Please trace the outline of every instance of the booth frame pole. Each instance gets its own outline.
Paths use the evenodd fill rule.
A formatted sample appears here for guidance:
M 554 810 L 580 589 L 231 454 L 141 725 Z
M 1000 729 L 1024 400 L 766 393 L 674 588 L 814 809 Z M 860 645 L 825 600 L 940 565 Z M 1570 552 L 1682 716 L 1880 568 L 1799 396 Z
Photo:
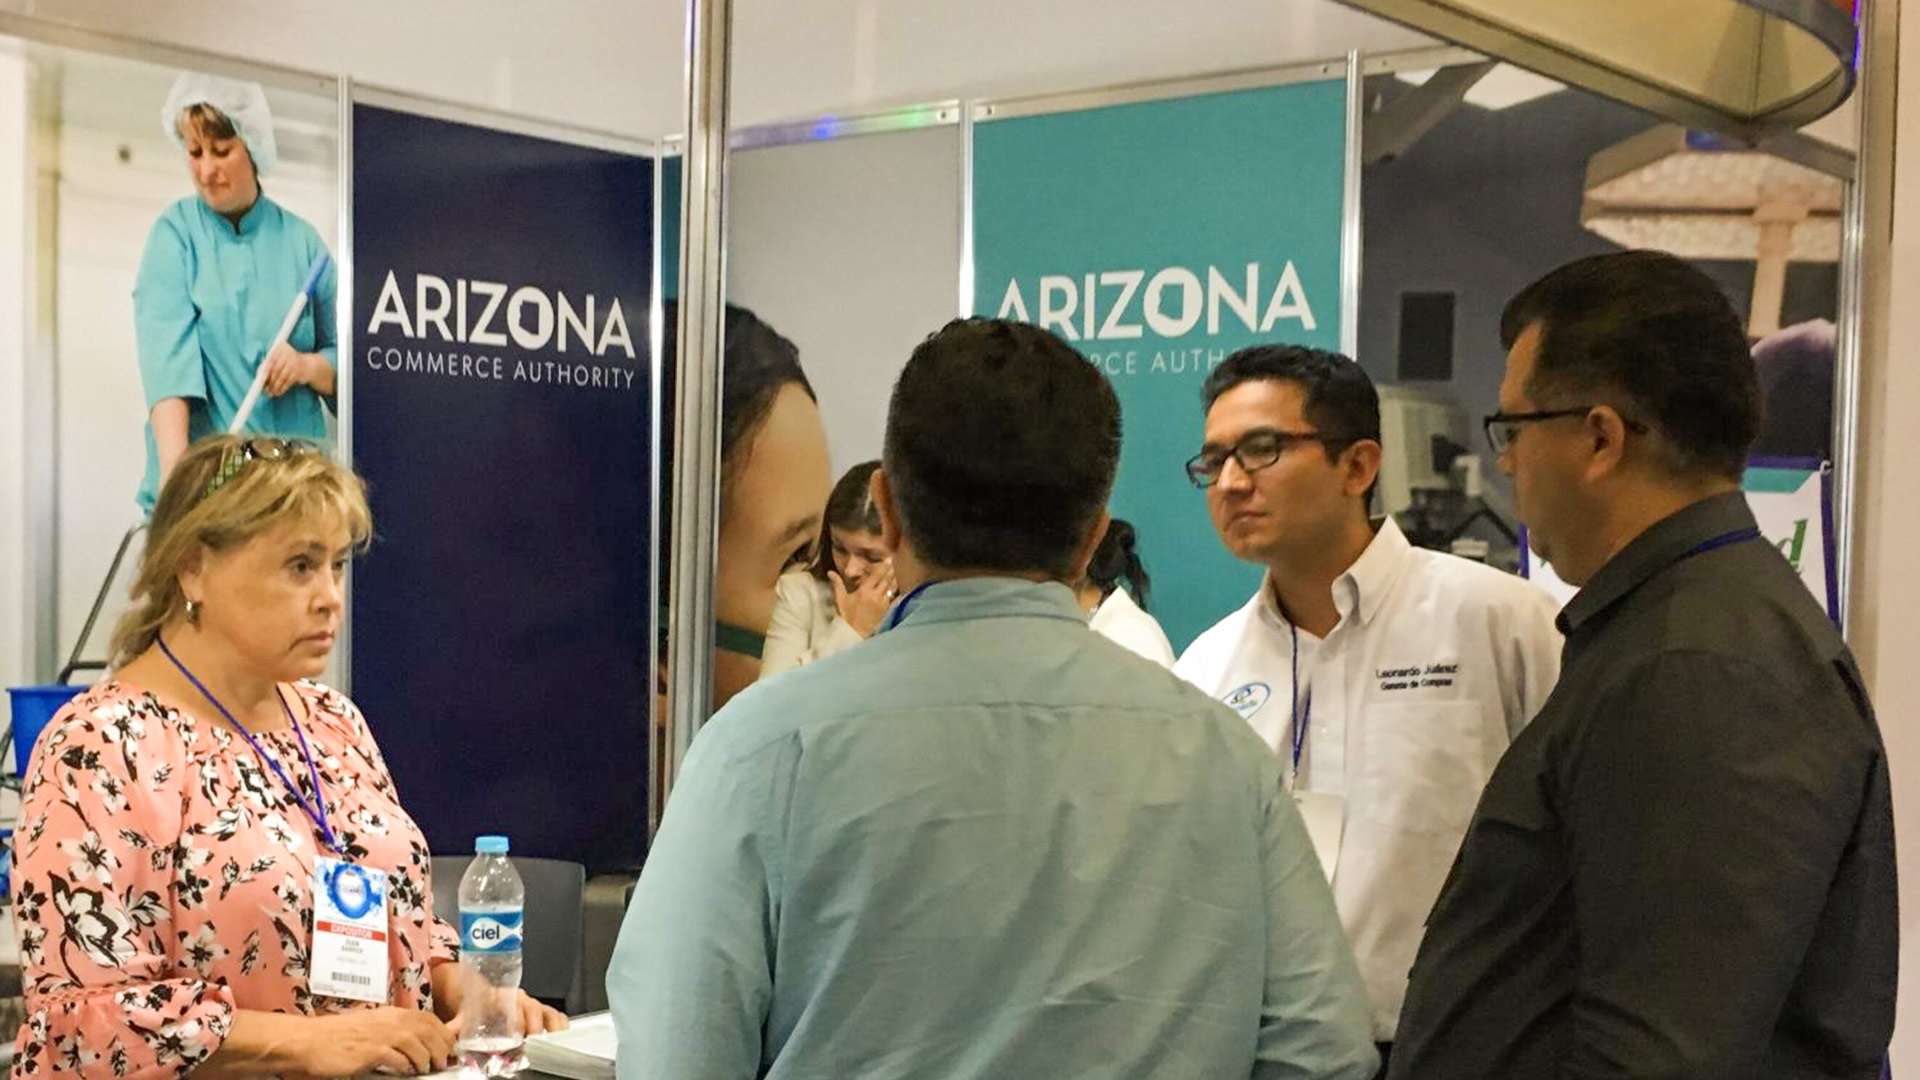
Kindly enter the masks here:
M 957 317 L 968 318 L 973 314 L 975 282 L 974 224 L 975 219 L 974 180 L 975 125 L 973 102 L 961 101 L 959 108 L 960 167 L 960 220 Z
M 1362 216 L 1362 163 L 1364 152 L 1364 66 L 1361 51 L 1349 51 L 1346 61 L 1346 98 L 1344 186 L 1341 238 L 1341 299 L 1340 350 L 1349 358 L 1357 359 L 1360 307 Z
M 351 468 L 355 464 L 353 434 L 355 377 L 353 268 L 354 264 L 354 84 L 344 72 L 337 81 L 337 107 L 336 188 L 337 202 L 335 336 L 337 350 L 336 395 L 337 422 L 336 451 L 339 460 Z M 342 610 L 337 647 L 331 660 L 333 684 L 349 697 L 353 694 L 352 677 L 354 560 L 348 560 L 342 580 Z
M 714 581 L 716 576 L 720 474 L 720 399 L 724 368 L 725 213 L 727 169 L 731 0 L 688 0 L 688 133 L 683 160 L 683 218 L 675 391 L 676 424 L 673 464 L 668 653 L 668 710 L 663 759 L 652 786 L 652 817 L 659 819 L 695 734 L 711 711 L 715 637 Z
M 660 649 L 662 590 L 667 585 L 663 571 L 659 509 L 662 505 L 662 467 L 663 365 L 670 360 L 662 355 L 664 343 L 664 284 L 661 279 L 664 166 L 667 155 L 664 147 L 653 157 L 653 240 L 651 258 L 652 293 L 649 302 L 649 396 L 650 406 L 648 492 L 648 505 L 652 510 L 648 533 L 649 601 L 645 616 L 648 628 L 646 674 L 648 685 L 643 732 L 647 733 L 644 753 L 648 762 L 648 837 L 656 836 L 664 803 L 662 754 L 657 750 L 664 745 L 656 734 L 664 730 L 667 722 L 656 690 L 663 657 Z
M 1834 564 L 1833 571 L 1838 606 L 1833 616 L 1844 633 L 1849 624 L 1856 541 L 1855 533 L 1859 443 L 1858 434 L 1862 335 L 1861 330 L 1862 306 L 1860 265 L 1863 259 L 1864 191 L 1859 173 L 1845 185 L 1841 223 L 1841 246 L 1838 323 L 1833 387 L 1830 450 L 1833 472 L 1831 493 Z
M 22 224 L 28 233 L 24 335 L 19 340 L 25 367 L 23 429 L 26 562 L 22 563 L 25 607 L 19 626 L 33 636 L 29 654 L 31 677 L 34 682 L 52 682 L 59 668 L 59 585 L 61 565 L 58 522 L 60 454 L 59 449 L 59 234 L 62 212 L 59 180 L 62 166 L 55 75 L 35 62 L 28 69 L 29 114 L 25 168 L 30 218 Z
M 1834 579 L 1839 595 L 1839 609 L 1833 615 L 1843 632 L 1851 623 L 1847 617 L 1853 608 L 1853 553 L 1855 549 L 1855 501 L 1859 496 L 1860 472 L 1860 263 L 1864 257 L 1860 243 L 1866 222 L 1866 193 L 1858 170 L 1848 184 L 1839 217 L 1839 336 L 1834 354 L 1834 433 L 1831 440 L 1834 465 Z M 1857 95 L 1867 91 L 1862 80 Z
M 1873 45 L 1873 23 L 1860 26 L 1859 78 L 1856 84 L 1855 152 L 1852 175 L 1845 185 L 1841 224 L 1840 273 L 1830 455 L 1833 469 L 1831 498 L 1835 584 L 1838 600 L 1834 618 L 1849 641 L 1859 535 L 1860 420 L 1865 340 L 1863 322 L 1865 317 L 1869 167 L 1877 167 L 1873 123 L 1886 88 L 1867 78 Z

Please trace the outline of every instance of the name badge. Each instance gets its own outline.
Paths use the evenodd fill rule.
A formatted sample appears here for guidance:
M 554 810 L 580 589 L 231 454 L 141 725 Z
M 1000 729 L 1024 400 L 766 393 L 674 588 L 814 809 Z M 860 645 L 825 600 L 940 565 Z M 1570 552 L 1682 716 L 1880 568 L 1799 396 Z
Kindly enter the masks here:
M 312 894 L 314 898 L 314 935 L 310 961 L 310 989 L 318 995 L 377 1003 L 387 1003 L 389 961 L 388 876 L 385 872 L 324 856 L 316 861 Z

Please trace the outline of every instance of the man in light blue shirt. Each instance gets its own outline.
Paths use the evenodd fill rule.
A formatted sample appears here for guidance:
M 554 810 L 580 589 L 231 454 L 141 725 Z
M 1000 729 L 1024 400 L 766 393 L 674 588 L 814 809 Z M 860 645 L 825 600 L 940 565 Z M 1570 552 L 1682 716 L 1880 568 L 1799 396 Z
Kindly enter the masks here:
M 1118 403 L 1102 375 L 1055 336 L 998 319 L 955 322 L 919 346 L 896 384 L 874 496 L 903 595 L 869 643 L 747 689 L 716 716 L 696 738 L 629 910 L 608 978 L 623 1080 L 908 1080 L 1290 1077 L 1368 1080 L 1377 1066 L 1363 988 L 1315 854 L 1269 750 L 1238 716 L 1160 668 L 1090 631 L 1072 592 L 1102 534 L 1119 448 Z

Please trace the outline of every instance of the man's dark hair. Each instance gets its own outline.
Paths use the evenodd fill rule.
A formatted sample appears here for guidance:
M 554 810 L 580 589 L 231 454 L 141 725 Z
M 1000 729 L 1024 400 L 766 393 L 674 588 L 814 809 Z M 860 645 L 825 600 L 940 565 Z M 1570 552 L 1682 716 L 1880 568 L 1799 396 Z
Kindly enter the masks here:
M 1102 373 L 1058 337 L 1030 325 L 995 319 L 964 319 L 952 321 L 916 348 L 893 389 L 885 435 L 883 464 L 906 537 L 924 560 L 938 566 L 1043 573 L 1062 579 L 1111 492 L 1120 452 L 1119 401 Z
M 1739 479 L 1760 425 L 1761 405 L 1758 383 L 1740 318 L 1716 283 L 1701 270 L 1670 254 L 1654 251 L 1630 251 L 1586 258 L 1559 268 L 1525 289 L 1506 306 L 1501 323 L 1501 343 L 1509 350 L 1531 325 L 1543 328 L 1527 392 L 1543 408 L 1568 408 L 1605 403 L 1653 430 L 1667 467 L 1677 475 Z
M 1220 396 L 1246 382 L 1268 380 L 1288 381 L 1298 386 L 1304 395 L 1303 414 L 1313 428 L 1335 440 L 1380 440 L 1380 410 L 1376 388 L 1359 365 L 1341 353 L 1295 345 L 1255 345 L 1233 353 L 1209 374 L 1203 385 L 1204 410 L 1209 410 Z M 1324 444 L 1330 459 L 1346 448 L 1340 441 Z

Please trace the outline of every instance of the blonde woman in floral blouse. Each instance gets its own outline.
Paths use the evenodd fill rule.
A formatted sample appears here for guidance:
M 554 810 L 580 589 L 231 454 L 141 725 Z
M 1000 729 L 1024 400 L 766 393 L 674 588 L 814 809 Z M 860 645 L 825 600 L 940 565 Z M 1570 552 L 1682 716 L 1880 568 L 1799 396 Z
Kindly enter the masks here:
M 114 676 L 76 699 L 52 721 L 33 752 L 18 843 L 14 901 L 22 942 L 27 1019 L 18 1036 L 14 1077 L 347 1076 L 375 1070 L 418 1074 L 450 1065 L 463 991 L 454 930 L 432 916 L 429 850 L 399 799 L 367 723 L 349 699 L 309 680 L 323 672 L 341 622 L 343 560 L 372 533 L 359 478 L 303 443 L 220 437 L 198 442 L 179 462 L 159 496 L 130 611 L 116 632 Z M 522 995 L 521 1010 L 529 1032 L 565 1025 L 562 1016 Z

